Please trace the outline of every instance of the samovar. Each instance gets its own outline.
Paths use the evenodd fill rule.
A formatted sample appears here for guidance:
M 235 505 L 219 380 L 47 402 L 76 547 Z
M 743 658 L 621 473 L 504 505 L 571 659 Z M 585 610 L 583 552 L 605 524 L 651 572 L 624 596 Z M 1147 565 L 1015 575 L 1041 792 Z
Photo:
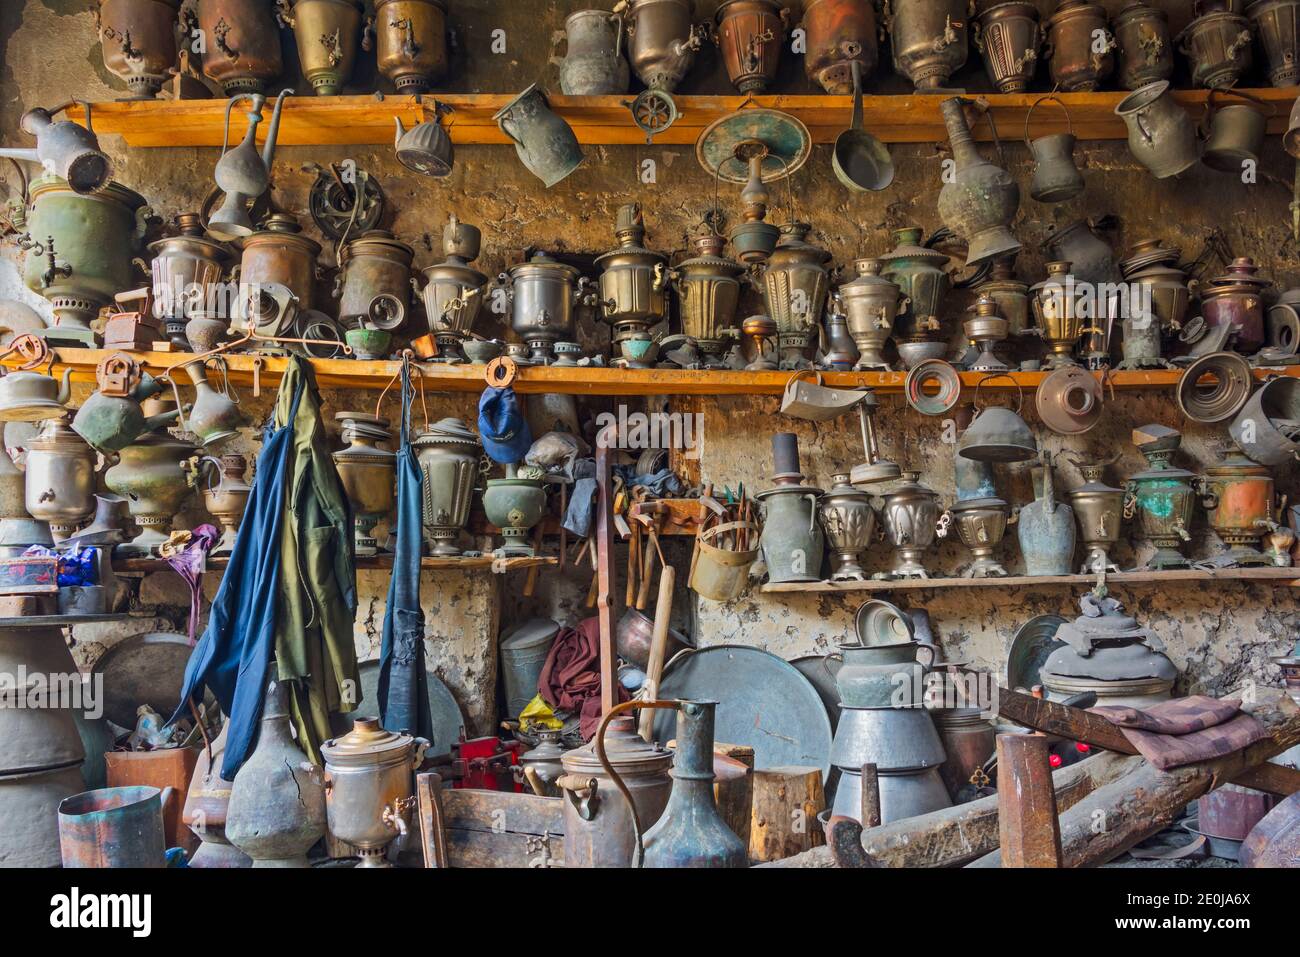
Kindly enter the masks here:
M 25 471 L 25 507 L 32 518 L 49 523 L 51 534 L 57 542 L 66 539 L 92 515 L 95 509 L 95 481 L 96 453 L 70 426 L 67 415 L 45 420 L 41 432 L 27 444 Z
M 352 506 L 355 530 L 355 554 L 360 555 L 375 555 L 379 550 L 373 531 L 378 522 L 395 508 L 396 457 L 394 452 L 381 446 L 393 440 L 388 420 L 371 414 L 349 411 L 335 413 L 335 419 L 342 424 L 341 437 L 346 447 L 331 454 L 344 490 Z
M 1251 67 L 1253 60 L 1251 32 L 1247 18 L 1234 10 L 1231 0 L 1194 0 L 1193 7 L 1195 17 L 1176 38 L 1178 48 L 1191 62 L 1193 84 L 1209 88 L 1227 88 L 1235 85 Z
M 1032 2 L 1000 2 L 986 8 L 975 19 L 974 42 L 983 57 L 987 74 L 999 93 L 1024 93 L 1035 74 L 1041 37 L 1038 10 Z
M 133 259 L 140 248 L 151 212 L 143 196 L 113 181 L 91 194 L 78 193 L 63 179 L 47 175 L 30 183 L 30 208 L 26 216 L 26 235 L 18 241 L 27 251 L 23 272 L 25 286 L 51 303 L 56 324 L 47 331 L 47 337 L 73 340 L 88 347 L 96 343 L 89 325 L 103 307 L 112 304 L 117 293 L 137 285 Z
M 224 95 L 228 97 L 238 93 L 261 93 L 268 82 L 278 77 L 282 69 L 280 38 L 273 12 L 274 6 L 266 0 L 198 0 L 196 17 L 189 27 L 201 30 L 206 42 L 201 54 L 203 74 L 221 85 Z
M 817 83 L 829 94 L 848 95 L 853 93 L 852 62 L 858 61 L 861 77 L 869 77 L 874 73 L 879 55 L 874 4 L 860 0 L 804 0 L 802 26 L 806 34 L 807 50 L 804 57 L 804 67 L 809 80 Z
M 356 718 L 352 730 L 343 736 L 323 742 L 320 748 L 324 766 L 326 811 L 329 831 L 335 838 L 357 848 L 360 858 L 359 867 L 388 867 L 385 857 L 388 846 L 399 837 L 408 834 L 415 801 L 412 791 L 412 775 L 422 762 L 430 742 L 426 739 L 384 730 L 377 717 Z
M 854 371 L 893 371 L 882 350 L 894 331 L 899 312 L 908 306 L 910 300 L 902 292 L 898 284 L 881 276 L 885 261 L 873 258 L 855 260 L 856 278 L 841 284 L 831 295 L 831 308 L 844 316 L 859 353 Z
M 975 289 L 976 296 L 991 298 L 996 305 L 998 314 L 1008 321 L 1008 338 L 1020 337 L 1029 326 L 1031 311 L 1029 293 L 1029 285 L 1015 278 L 1015 267 L 1016 255 L 996 257 L 992 262 L 988 279 Z
M 1140 0 L 1131 0 L 1117 15 L 1114 24 L 1118 55 L 1118 71 L 1120 83 L 1127 89 L 1134 90 L 1153 82 L 1171 79 L 1174 71 L 1174 44 L 1170 34 L 1167 12 Z
M 669 271 L 669 279 L 677 294 L 682 334 L 694 343 L 700 354 L 703 367 L 709 369 L 723 368 L 728 342 L 736 338 L 736 312 L 740 295 L 740 278 L 745 272 L 744 266 L 722 255 L 727 240 L 706 224 L 693 240 L 697 254 Z
M 951 526 L 955 525 L 961 541 L 972 553 L 975 562 L 962 574 L 966 578 L 1004 577 L 1008 574 L 1004 566 L 995 559 L 994 555 L 1013 519 L 1012 509 L 1008 503 L 996 496 L 961 500 L 950 506 L 939 521 L 937 535 L 946 537 Z
M 542 480 L 521 478 L 517 475 L 516 465 L 506 465 L 505 478 L 487 480 L 482 499 L 486 518 L 501 530 L 504 542 L 494 553 L 497 557 L 534 557 L 536 552 L 529 539 L 529 532 L 545 517 L 547 501 L 546 491 Z
M 553 358 L 554 344 L 559 341 L 571 341 L 575 333 L 574 308 L 581 302 L 593 299 L 587 278 L 581 276 L 576 268 L 557 261 L 544 252 L 537 252 L 529 261 L 515 266 L 498 277 L 506 289 L 511 308 L 511 329 L 529 346 L 528 364 L 548 364 Z
M 126 557 L 150 557 L 155 555 L 158 547 L 166 542 L 173 528 L 173 519 L 182 508 L 192 489 L 186 477 L 186 463 L 199 451 L 193 443 L 177 437 L 163 428 L 146 433 L 119 453 L 119 462 L 104 473 L 104 483 L 110 491 L 129 499 L 131 514 L 143 531 L 130 542 L 117 546 L 114 553 Z
M 1267 341 L 1264 319 L 1264 292 L 1272 283 L 1258 275 L 1259 268 L 1250 257 L 1240 257 L 1233 260 L 1222 275 L 1214 278 L 1199 289 L 1204 320 L 1210 328 L 1230 326 L 1235 337 L 1234 348 L 1240 354 L 1249 355 L 1259 350 Z
M 1123 318 L 1123 360 L 1119 365 L 1119 369 L 1162 368 L 1173 367 L 1170 362 L 1162 357 L 1164 333 L 1181 330 L 1189 305 L 1194 282 L 1189 283 L 1185 273 L 1176 267 L 1181 250 L 1164 247 L 1157 238 L 1136 243 L 1129 256 L 1119 264 L 1127 282 L 1128 298 L 1126 313 Z
M 1245 7 L 1245 15 L 1253 27 L 1264 54 L 1271 82 L 1276 87 L 1291 87 L 1300 82 L 1300 0 L 1256 0 Z
M 321 245 L 304 234 L 297 218 L 287 213 L 275 213 L 266 218 L 261 230 L 245 238 L 237 274 L 241 288 L 276 283 L 283 284 L 297 297 L 300 310 L 306 311 L 315 308 L 315 286 L 318 275 L 317 257 L 321 251 Z M 261 334 L 286 335 L 286 330 L 260 329 Z
M 1127 706 L 1142 709 L 1169 698 L 1178 670 L 1164 653 L 1165 646 L 1155 633 L 1139 624 L 1116 599 L 1107 597 L 1103 587 L 1084 595 L 1079 603 L 1084 614 L 1070 622 L 1063 623 L 1056 632 L 1056 639 L 1064 644 L 1051 653 L 1042 665 L 1041 678 L 1049 700 L 1062 701 L 1077 694 L 1094 692 L 1099 706 Z
M 994 347 L 1007 338 L 1009 325 L 1006 319 L 999 314 L 997 304 L 991 297 L 981 296 L 972 307 L 973 313 L 963 324 L 966 337 L 980 352 L 976 359 L 967 366 L 970 371 L 1005 372 L 1009 367 L 995 354 Z
M 1109 30 L 1105 7 L 1087 0 L 1062 0 L 1048 21 L 1046 27 L 1050 71 L 1053 82 L 1065 92 L 1092 92 L 1113 71 L 1116 42 Z
M 769 259 L 761 266 L 762 286 L 768 314 L 778 325 L 778 345 L 781 355 L 780 368 L 792 370 L 811 368 L 811 363 L 807 354 L 810 346 L 814 346 L 821 318 L 829 293 L 829 271 L 826 265 L 831 258 L 830 252 L 805 241 L 812 225 L 796 222 L 781 226 L 781 237 Z
M 357 0 L 276 0 L 276 15 L 280 25 L 293 31 L 303 73 L 317 95 L 326 96 L 338 95 L 344 85 L 351 77 L 356 59 L 363 18 L 363 4 Z M 368 32 L 363 45 L 368 52 L 372 47 Z
M 1229 549 L 1212 560 L 1215 565 L 1240 567 L 1272 564 L 1271 560 L 1259 547 L 1274 525 L 1275 484 L 1270 470 L 1249 460 L 1235 445 L 1224 451 L 1219 462 L 1205 470 L 1205 475 L 1196 482 L 1211 527 Z
M 176 234 L 149 244 L 151 284 L 155 315 L 163 321 L 166 333 L 173 342 L 184 338 L 185 325 L 192 317 L 201 316 L 230 323 L 229 304 L 218 300 L 217 289 L 226 268 L 233 255 L 227 245 L 205 238 L 201 215 L 187 212 L 175 217 Z
M 619 246 L 599 257 L 594 261 L 602 270 L 599 280 L 600 316 L 613 327 L 615 349 L 624 352 L 614 362 L 632 368 L 642 368 L 647 366 L 626 349 L 628 340 L 645 340 L 650 329 L 665 319 L 668 257 L 643 246 L 646 231 L 640 203 L 632 203 L 619 207 L 615 233 Z
M 177 65 L 177 21 L 181 0 L 102 0 L 94 9 L 105 68 L 125 82 L 134 99 L 153 99 Z
M 482 307 L 488 277 L 469 266 L 479 255 L 482 235 L 477 227 L 461 223 L 452 214 L 443 232 L 443 250 L 446 261 L 423 269 L 424 284 L 421 294 L 430 329 L 436 340 L 438 355 L 435 361 L 465 362 L 462 344 L 469 335 Z
M 967 60 L 969 43 L 969 23 L 974 7 L 965 0 L 885 0 L 883 8 L 883 22 L 890 35 L 894 70 L 910 80 L 919 91 L 930 91 L 944 87 L 951 76 L 964 66 Z
M 192 485 L 199 484 L 205 466 L 211 466 L 203 492 L 205 510 L 221 524 L 222 535 L 219 541 L 209 552 L 213 557 L 232 554 L 238 530 L 252 489 L 244 480 L 247 461 L 244 455 L 232 453 L 220 457 L 202 456 L 187 463 L 187 477 Z M 217 483 L 212 485 L 212 475 L 215 471 Z
M 759 492 L 756 497 L 765 512 L 760 544 L 771 583 L 820 581 L 825 540 L 817 520 L 817 503 L 824 490 L 803 484 L 804 477 L 800 470 L 797 435 L 791 433 L 775 433 L 772 439 L 774 459 L 773 487 Z
M 853 488 L 848 472 L 832 475 L 832 487 L 819 499 L 818 514 L 830 549 L 834 554 L 836 565 L 831 576 L 831 581 L 866 581 L 867 575 L 860 562 L 861 557 L 874 539 L 876 527 L 876 513 L 869 493 Z
M 1182 434 L 1178 431 L 1156 423 L 1133 430 L 1133 440 L 1148 462 L 1149 468 L 1130 477 L 1126 485 L 1126 517 L 1132 518 L 1135 511 L 1141 536 L 1155 547 L 1155 553 L 1140 570 L 1163 570 L 1189 567 L 1191 563 L 1181 552 L 1182 543 L 1190 541 L 1190 528 L 1196 503 L 1195 474 L 1171 465 L 1171 458 L 1181 445 Z
M 897 579 L 930 577 L 922 562 L 923 553 L 934 544 L 937 535 L 940 510 L 938 493 L 919 483 L 920 473 L 915 471 L 902 471 L 902 483 L 885 496 L 882 514 L 886 536 L 897 552 L 894 566 L 887 577 Z
M 1050 262 L 1046 264 L 1048 277 L 1030 288 L 1030 299 L 1035 320 L 1034 332 L 1043 340 L 1049 351 L 1042 367 L 1049 369 L 1078 364 L 1072 354 L 1083 331 L 1086 308 L 1082 292 L 1070 271 L 1071 262 Z
M 900 340 L 919 338 L 928 339 L 932 334 L 941 332 L 940 317 L 944 300 L 952 285 L 951 277 L 943 267 L 949 262 L 949 256 L 921 245 L 924 232 L 919 226 L 894 230 L 895 248 L 883 256 L 882 276 L 898 285 L 907 302 L 897 318 L 895 337 Z
M 694 0 L 618 0 L 613 9 L 615 13 L 623 14 L 626 22 L 627 56 L 633 70 L 648 89 L 670 94 L 689 71 L 707 30 L 694 22 L 695 7 Z
M 460 555 L 458 540 L 467 523 L 473 496 L 481 471 L 483 451 L 479 438 L 462 420 L 449 417 L 440 420 L 417 434 L 412 442 L 423 478 L 422 522 L 430 556 L 440 557 Z
M 1125 490 L 1107 486 L 1101 477 L 1107 463 L 1085 463 L 1071 456 L 1070 461 L 1077 466 L 1083 477 L 1083 484 L 1066 493 L 1079 524 L 1079 539 L 1089 551 L 1079 573 L 1084 574 L 1096 573 L 1102 570 L 1120 572 L 1118 566 L 1110 560 L 1108 552 L 1119 539 L 1127 495 Z
M 716 41 L 730 80 L 740 93 L 761 93 L 775 80 L 791 10 L 782 6 L 781 0 L 725 0 L 716 11 Z
M 415 94 L 427 92 L 448 68 L 446 13 L 446 0 L 375 0 L 375 15 L 376 58 L 379 72 L 391 81 L 399 94 Z
M 414 253 L 413 248 L 386 230 L 374 229 L 363 233 L 343 246 L 339 254 L 339 270 L 333 293 L 339 301 L 337 317 L 347 328 L 369 323 L 382 330 L 390 331 L 402 325 L 410 309 L 411 269 Z

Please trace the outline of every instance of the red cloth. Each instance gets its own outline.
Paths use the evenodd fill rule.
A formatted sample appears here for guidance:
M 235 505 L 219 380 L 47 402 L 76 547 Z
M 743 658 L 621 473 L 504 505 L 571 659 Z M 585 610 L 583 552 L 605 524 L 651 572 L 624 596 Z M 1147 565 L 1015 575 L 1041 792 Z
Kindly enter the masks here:
M 577 628 L 562 628 L 552 645 L 539 677 L 537 692 L 552 709 L 579 713 L 580 729 L 584 740 L 590 740 L 594 735 L 602 718 L 600 677 L 599 620 L 594 616 L 581 622 Z M 617 701 L 627 700 L 630 696 L 620 683 L 617 687 Z

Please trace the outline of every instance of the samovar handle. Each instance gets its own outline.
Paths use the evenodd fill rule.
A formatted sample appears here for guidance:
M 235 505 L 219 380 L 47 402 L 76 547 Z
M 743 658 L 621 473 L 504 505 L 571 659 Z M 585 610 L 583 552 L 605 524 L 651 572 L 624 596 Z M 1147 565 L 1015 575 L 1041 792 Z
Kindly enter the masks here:
M 946 538 L 952 522 L 952 515 L 951 510 L 946 509 L 939 518 L 936 523 L 936 533 L 941 538 Z
M 802 496 L 810 502 L 810 517 L 809 532 L 815 531 L 817 524 L 817 495 L 812 493 L 808 493 Z
M 598 780 L 593 777 L 584 778 L 578 775 L 564 774 L 556 779 L 555 784 L 567 798 L 581 820 L 592 821 L 599 809 Z

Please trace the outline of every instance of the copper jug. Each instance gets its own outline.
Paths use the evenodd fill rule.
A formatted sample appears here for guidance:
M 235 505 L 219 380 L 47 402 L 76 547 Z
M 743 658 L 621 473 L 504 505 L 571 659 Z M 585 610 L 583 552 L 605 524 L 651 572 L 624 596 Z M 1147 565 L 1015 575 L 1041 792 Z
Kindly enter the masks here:
M 1100 84 L 1114 70 L 1115 37 L 1109 32 L 1105 8 L 1088 0 L 1063 0 L 1049 19 L 1047 26 L 1048 57 L 1052 81 L 1065 92 L 1091 92 L 1097 90 Z
M 446 0 L 376 0 L 375 11 L 376 58 L 379 72 L 391 81 L 399 94 L 415 94 L 427 92 L 446 72 L 448 67 Z
M 1115 19 L 1115 35 L 1117 44 L 1119 81 L 1126 89 L 1133 90 L 1152 82 L 1171 79 L 1174 71 L 1173 42 L 1169 29 L 1168 16 L 1164 10 L 1151 6 L 1143 0 L 1130 0 Z
M 175 71 L 177 63 L 177 22 L 181 0 L 102 0 L 94 9 L 105 68 L 125 82 L 134 99 L 152 99 L 158 92 L 168 76 Z
M 717 43 L 730 80 L 740 93 L 763 92 L 775 79 L 791 11 L 781 5 L 780 0 L 725 0 L 716 11 Z
M 861 76 L 868 77 L 875 71 L 878 58 L 877 28 L 872 0 L 804 0 L 802 25 L 806 35 L 805 71 L 810 81 L 816 82 L 829 94 L 844 95 L 853 94 L 853 80 L 850 65 L 854 60 L 859 63 Z
M 224 95 L 228 97 L 240 93 L 262 93 L 268 82 L 280 76 L 282 65 L 279 31 L 273 13 L 273 4 L 268 0 L 198 0 L 196 17 L 192 25 L 202 31 L 207 43 L 201 55 L 203 74 L 221 85 Z

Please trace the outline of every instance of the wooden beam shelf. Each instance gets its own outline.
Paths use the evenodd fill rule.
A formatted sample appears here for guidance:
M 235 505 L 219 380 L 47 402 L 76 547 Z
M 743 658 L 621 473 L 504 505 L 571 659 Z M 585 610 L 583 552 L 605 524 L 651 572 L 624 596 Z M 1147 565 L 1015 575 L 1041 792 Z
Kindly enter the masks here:
M 408 127 L 433 116 L 434 100 L 453 109 L 446 123 L 454 144 L 510 144 L 492 118 L 515 94 L 444 93 L 424 97 L 367 95 L 329 97 L 297 96 L 286 100 L 278 142 L 287 145 L 385 145 L 393 143 L 396 117 Z M 225 99 L 98 102 L 91 105 L 96 132 L 121 135 L 131 147 L 221 146 Z M 731 95 L 677 96 L 680 119 L 654 141 L 659 145 L 690 146 L 709 124 L 747 105 L 779 109 L 803 120 L 817 144 L 830 144 L 849 124 L 853 98 L 846 96 L 777 94 L 747 97 Z M 939 107 L 946 95 L 865 95 L 863 127 L 887 143 L 935 143 L 947 138 Z M 548 96 L 551 107 L 571 124 L 580 142 L 587 145 L 643 145 L 646 135 L 633 124 L 628 105 L 630 96 Z M 1079 139 L 1111 140 L 1127 138 L 1125 126 L 1113 110 L 1127 92 L 1062 93 Z M 1006 139 L 1020 140 L 1029 108 L 1042 94 L 970 94 L 988 103 L 994 120 Z M 1296 89 L 1267 88 L 1248 90 L 1271 110 L 1267 132 L 1283 133 Z M 1033 137 L 1066 130 L 1060 110 L 1040 109 L 1032 117 L 1028 133 Z M 1198 116 L 1207 101 L 1208 90 L 1186 90 L 1174 94 L 1182 104 Z M 979 123 L 974 132 L 978 139 L 993 139 L 988 123 Z
M 965 588 L 1090 587 L 1097 582 L 1096 574 L 1059 576 L 1016 576 L 997 578 L 943 578 L 856 582 L 825 582 L 766 584 L 760 590 L 765 593 L 787 593 L 883 592 L 959 588 Z M 1230 581 L 1288 587 L 1300 586 L 1300 569 L 1287 567 L 1255 567 L 1200 570 L 1135 571 L 1107 575 L 1105 581 L 1108 587 L 1148 586 L 1164 584 L 1194 584 Z
M 518 557 L 496 559 L 489 555 L 479 556 L 447 557 L 422 557 L 421 564 L 423 570 L 460 571 L 490 571 L 501 573 L 531 568 L 558 565 L 558 558 L 552 556 Z M 114 560 L 114 572 L 118 574 L 144 574 L 169 569 L 168 563 L 158 558 L 132 558 Z M 359 570 L 376 569 L 392 569 L 393 557 L 390 553 L 373 556 L 357 556 L 356 566 Z M 207 571 L 216 572 L 224 571 L 229 561 L 225 556 L 208 559 Z
M 792 373 L 661 369 L 631 369 L 555 365 L 522 367 L 514 386 L 520 394 L 541 393 L 611 396 L 670 396 L 781 395 Z M 344 359 L 316 359 L 312 360 L 320 387 L 380 391 L 400 372 L 400 362 Z M 427 392 L 479 393 L 485 388 L 484 365 L 420 363 Z M 276 388 L 289 361 L 283 356 L 259 356 L 248 353 L 230 353 L 225 356 L 232 382 L 242 387 L 254 384 L 255 368 L 263 390 Z M 900 372 L 824 372 L 823 384 L 843 388 L 871 388 L 883 394 L 902 394 L 907 374 Z M 1117 391 L 1173 389 L 1183 373 L 1177 370 L 1109 371 L 1105 383 Z M 57 348 L 54 374 L 71 367 L 74 382 L 94 382 L 96 367 L 112 350 Z M 984 389 L 1034 391 L 1047 374 L 1042 372 L 1018 372 L 988 380 Z M 191 359 L 188 354 L 167 352 L 130 352 L 153 375 Z M 1258 380 L 1277 374 L 1300 376 L 1300 366 L 1260 368 L 1254 371 Z M 963 387 L 973 389 L 986 377 L 986 373 L 962 372 Z M 180 384 L 187 385 L 184 371 L 176 372 Z M 11 356 L 3 361 L 11 366 L 19 360 Z

